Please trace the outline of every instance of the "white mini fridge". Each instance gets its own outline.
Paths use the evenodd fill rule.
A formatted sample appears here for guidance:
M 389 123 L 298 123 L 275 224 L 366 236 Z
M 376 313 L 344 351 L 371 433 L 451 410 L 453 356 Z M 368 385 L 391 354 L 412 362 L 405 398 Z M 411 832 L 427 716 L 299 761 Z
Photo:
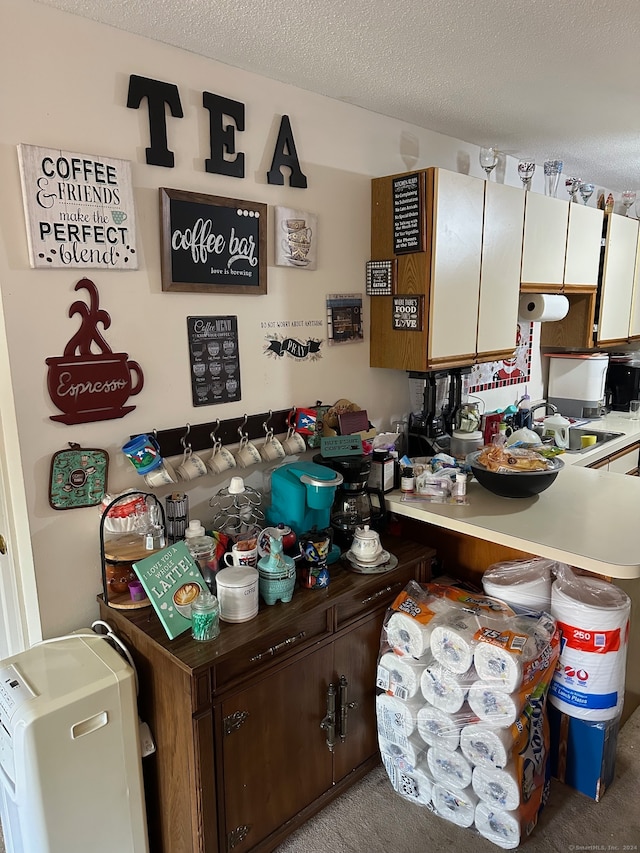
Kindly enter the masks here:
M 134 671 L 108 641 L 86 628 L 67 638 L 39 645 L 0 662 L 0 817 L 8 853 L 148 853 L 148 848 Z

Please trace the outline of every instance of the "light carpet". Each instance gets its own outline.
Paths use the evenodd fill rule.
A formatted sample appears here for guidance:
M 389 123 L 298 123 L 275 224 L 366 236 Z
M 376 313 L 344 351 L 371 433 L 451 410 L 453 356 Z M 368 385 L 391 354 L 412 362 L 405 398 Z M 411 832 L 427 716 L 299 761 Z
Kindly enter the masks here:
M 383 768 L 378 767 L 290 836 L 274 853 L 417 853 L 451 851 L 462 853 L 495 853 L 501 849 L 470 829 L 463 829 L 431 813 L 427 808 L 408 801 L 395 793 Z M 622 728 L 618 740 L 615 778 L 599 803 L 557 781 L 553 780 L 549 799 L 533 832 L 519 847 L 527 853 L 578 853 L 582 851 L 605 851 L 609 853 L 637 853 L 640 849 L 640 707 Z

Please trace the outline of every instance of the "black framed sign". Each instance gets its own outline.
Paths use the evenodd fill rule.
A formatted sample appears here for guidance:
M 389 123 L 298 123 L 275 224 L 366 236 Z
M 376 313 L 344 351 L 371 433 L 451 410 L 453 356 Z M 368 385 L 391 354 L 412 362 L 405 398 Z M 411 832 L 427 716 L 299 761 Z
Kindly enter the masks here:
M 164 188 L 160 188 L 161 224 L 162 291 L 181 291 L 250 294 L 267 294 L 267 253 L 266 242 L 267 220 L 267 205 L 260 203 Z
M 366 265 L 366 293 L 371 296 L 382 295 L 392 295 L 396 279 L 397 259 L 385 260 L 368 261 Z
M 417 331 L 421 331 L 423 327 L 423 303 L 424 297 L 420 295 L 393 296 L 393 330 Z
M 209 316 L 207 317 L 187 317 L 191 372 L 193 406 L 202 406 L 241 400 L 241 390 L 237 320 L 237 316 Z
M 423 206 L 423 197 L 422 186 L 424 178 L 423 173 L 413 173 L 394 178 L 392 184 L 393 208 L 393 235 L 394 253 L 398 254 L 424 251 Z

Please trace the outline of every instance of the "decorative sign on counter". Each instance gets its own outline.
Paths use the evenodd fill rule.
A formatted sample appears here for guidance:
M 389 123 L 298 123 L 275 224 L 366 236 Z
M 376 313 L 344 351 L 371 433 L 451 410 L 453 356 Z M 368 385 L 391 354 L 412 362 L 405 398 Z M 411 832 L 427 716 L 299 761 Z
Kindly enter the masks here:
M 97 326 L 108 329 L 112 320 L 107 312 L 99 308 L 99 297 L 96 285 L 90 279 L 84 278 L 75 285 L 75 290 L 86 289 L 90 296 L 90 305 L 78 300 L 72 304 L 69 310 L 70 317 L 77 313 L 81 318 L 81 326 L 68 342 L 62 355 L 45 359 L 48 366 L 47 386 L 51 400 L 63 414 L 50 416 L 51 420 L 68 424 L 76 424 L 120 418 L 134 410 L 135 406 L 125 404 L 129 397 L 137 394 L 143 389 L 144 377 L 139 364 L 129 358 L 126 352 L 114 353 Z
M 384 295 L 392 295 L 396 280 L 397 274 L 397 259 L 379 260 L 366 262 L 366 293 L 371 296 Z
M 344 294 L 329 294 L 326 299 L 328 341 L 329 345 L 358 342 L 363 341 L 362 308 L 362 293 L 346 293 Z
M 393 179 L 393 235 L 394 253 L 398 254 L 424 251 L 423 206 L 422 202 L 423 194 L 421 190 L 424 178 L 421 173 L 407 174 Z
M 160 188 L 161 216 L 162 290 L 167 291 L 257 294 L 267 294 L 267 260 L 266 255 L 267 205 L 248 201 Z
M 393 330 L 421 331 L 423 327 L 423 303 L 424 297 L 420 295 L 393 296 Z
M 18 152 L 31 267 L 37 268 L 64 268 L 137 269 L 136 229 L 130 165 L 129 161 L 20 144 Z
M 241 399 L 240 367 L 239 358 L 237 316 L 210 316 L 208 317 L 187 317 L 191 367 L 192 397 L 194 406 L 202 406 L 237 401 Z
M 196 563 L 191 556 L 183 540 L 133 564 L 133 568 L 148 596 L 169 638 L 173 639 L 191 628 L 191 606 L 200 593 L 208 589 Z

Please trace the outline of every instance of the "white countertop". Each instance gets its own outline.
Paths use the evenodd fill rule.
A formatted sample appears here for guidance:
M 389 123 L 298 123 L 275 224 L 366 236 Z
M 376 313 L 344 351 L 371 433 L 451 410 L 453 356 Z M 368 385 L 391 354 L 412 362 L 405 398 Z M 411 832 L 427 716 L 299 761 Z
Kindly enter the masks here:
M 640 524 L 640 478 L 583 467 L 626 447 L 640 437 L 640 421 L 632 421 L 628 414 L 610 414 L 589 424 L 589 429 L 622 432 L 623 436 L 587 452 L 561 455 L 565 465 L 552 485 L 540 495 L 523 499 L 506 498 L 494 495 L 474 480 L 467 485 L 468 505 L 437 504 L 424 501 L 404 501 L 397 490 L 386 495 L 388 508 L 396 514 L 568 564 L 603 575 L 627 579 L 640 577 L 640 536 L 636 539 Z

